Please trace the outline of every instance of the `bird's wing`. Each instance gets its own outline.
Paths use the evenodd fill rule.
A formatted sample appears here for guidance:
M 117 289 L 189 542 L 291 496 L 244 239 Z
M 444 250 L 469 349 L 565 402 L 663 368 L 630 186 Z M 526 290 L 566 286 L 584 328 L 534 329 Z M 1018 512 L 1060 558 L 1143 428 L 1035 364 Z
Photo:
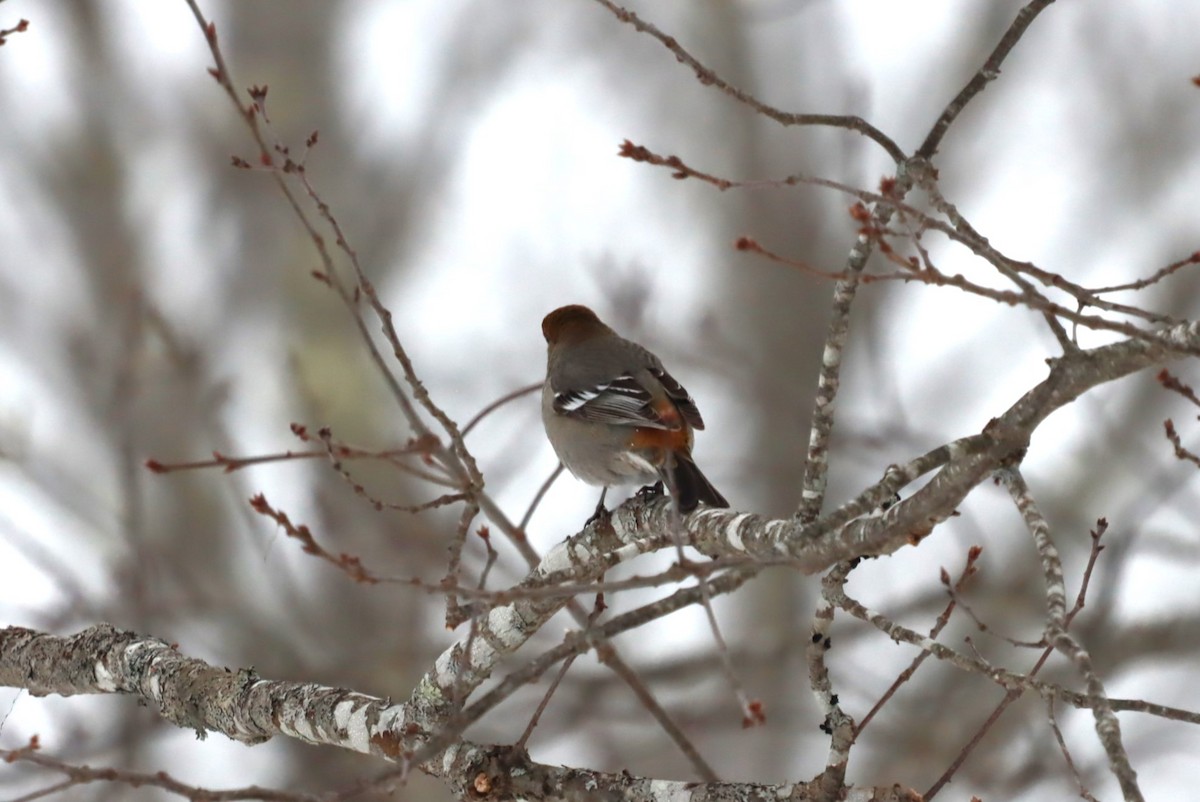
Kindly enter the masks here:
M 651 368 L 650 372 L 661 383 L 668 397 L 684 420 L 696 430 L 703 430 L 705 426 L 701 415 L 695 402 L 686 389 L 663 368 Z
M 697 429 L 704 429 L 703 421 L 693 399 L 682 386 L 663 370 L 652 368 L 648 372 L 661 384 L 667 398 L 658 400 L 634 375 L 626 373 L 609 381 L 555 393 L 554 408 L 557 413 L 584 420 L 616 425 L 643 426 L 666 429 L 677 429 L 681 427 L 681 419 Z

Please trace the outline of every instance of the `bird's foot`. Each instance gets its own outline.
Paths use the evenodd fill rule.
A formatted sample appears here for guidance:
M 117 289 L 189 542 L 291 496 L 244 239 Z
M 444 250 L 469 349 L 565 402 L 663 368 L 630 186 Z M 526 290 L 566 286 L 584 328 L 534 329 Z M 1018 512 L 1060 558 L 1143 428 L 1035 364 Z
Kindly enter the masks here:
M 597 522 L 608 522 L 611 518 L 611 512 L 606 508 L 602 498 L 593 513 L 584 524 L 585 528 Z
M 644 502 L 648 502 L 664 495 L 664 483 L 660 480 L 654 484 L 645 486 L 641 488 L 636 492 L 635 497 Z

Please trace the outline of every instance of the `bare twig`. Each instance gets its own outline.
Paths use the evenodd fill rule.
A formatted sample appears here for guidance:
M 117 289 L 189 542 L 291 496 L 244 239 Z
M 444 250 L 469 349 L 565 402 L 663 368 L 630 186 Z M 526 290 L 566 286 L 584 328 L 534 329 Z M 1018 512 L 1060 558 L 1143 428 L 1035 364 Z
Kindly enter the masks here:
M 1121 737 L 1120 724 L 1109 701 L 1103 684 L 1094 668 L 1089 654 L 1067 628 L 1065 591 L 1061 561 L 1049 527 L 1018 467 L 1014 465 L 998 472 L 999 478 L 1008 490 L 1029 529 L 1041 560 L 1046 597 L 1046 637 L 1051 645 L 1070 659 L 1084 679 L 1094 703 L 1092 707 L 1097 734 L 1108 756 L 1110 768 L 1119 783 L 1126 800 L 1130 802 L 1141 802 L 1143 797 L 1137 782 L 1137 774 L 1131 765 Z
M 934 156 L 950 127 L 974 97 L 981 93 L 989 83 L 999 77 L 1002 64 L 1039 14 L 1054 2 L 1054 0 L 1030 0 L 1018 13 L 982 66 L 945 108 L 933 125 L 915 155 L 927 160 Z
M 514 744 L 516 748 L 524 750 L 527 745 L 528 741 L 555 692 L 579 655 L 572 655 L 564 660 L 559 670 L 555 675 L 521 735 Z M 603 593 L 596 593 L 592 614 L 589 619 L 589 625 L 593 625 L 606 608 L 603 598 Z
M 321 427 L 318 434 L 321 443 L 325 446 L 325 450 L 330 466 L 351 488 L 355 495 L 365 500 L 377 511 L 388 510 L 412 513 L 423 512 L 467 500 L 470 496 L 462 492 L 446 493 L 422 503 L 410 505 L 403 505 L 384 501 L 375 497 L 360 483 L 353 477 L 343 463 L 340 445 L 334 441 L 331 430 L 327 427 Z
M 673 170 L 676 177 L 694 177 L 724 189 L 804 184 L 831 189 L 875 205 L 875 213 L 862 206 L 851 207 L 851 216 L 861 223 L 860 240 L 865 236 L 868 253 L 876 244 L 890 261 L 902 268 L 903 272 L 885 275 L 857 274 L 858 259 L 851 259 L 844 271 L 818 273 L 823 277 L 847 282 L 851 276 L 857 275 L 857 283 L 887 280 L 918 281 L 934 286 L 951 287 L 1011 306 L 1023 306 L 1053 318 L 1061 318 L 1091 329 L 1116 332 L 1129 337 L 1154 337 L 1153 333 L 1120 320 L 1085 314 L 1080 310 L 1089 306 L 1142 318 L 1159 325 L 1179 325 L 1182 321 L 1096 298 L 1084 289 L 1048 272 L 1010 258 L 995 250 L 987 240 L 967 225 L 961 230 L 953 225 L 932 217 L 891 195 L 868 191 L 829 179 L 799 174 L 768 181 L 723 179 L 693 168 L 677 156 L 663 156 L 626 140 L 620 153 L 625 157 Z M 936 231 L 969 249 L 1019 285 L 1021 292 L 997 289 L 970 280 L 961 274 L 947 275 L 938 270 L 917 242 L 922 259 L 900 257 L 885 239 L 893 233 L 886 228 L 886 220 L 877 214 L 883 207 L 916 219 L 922 228 Z M 1029 273 L 1045 283 L 1068 292 L 1078 300 L 1080 306 L 1075 309 L 1052 302 L 1019 277 L 1016 273 Z M 757 252 L 773 260 L 812 272 L 813 268 L 773 253 L 752 239 L 742 237 L 734 244 L 738 250 Z M 810 451 L 824 453 L 827 434 L 820 437 L 816 448 L 810 436 Z M 1056 333 L 1067 351 L 1076 349 L 1060 328 Z M 827 393 L 835 381 L 831 372 L 824 380 Z M 825 360 L 833 360 L 841 351 L 829 352 L 827 343 Z M 918 161 L 916 172 L 922 175 L 928 167 Z M 832 433 L 831 422 L 821 427 Z
M 693 742 L 657 700 L 641 677 L 623 660 L 617 655 L 610 641 L 606 639 L 595 644 L 598 659 L 624 680 L 640 703 L 651 715 L 659 726 L 688 760 L 704 782 L 714 783 L 720 780 L 719 775 Z M 703 595 L 708 593 L 706 585 L 699 600 L 703 602 Z
M 1183 445 L 1182 440 L 1175 428 L 1174 423 L 1170 418 L 1163 422 L 1165 435 L 1173 447 L 1175 455 L 1178 459 L 1190 462 L 1200 468 L 1200 456 L 1188 449 Z
M 941 571 L 941 581 L 947 588 L 950 599 L 943 611 L 938 617 L 929 634 L 930 640 L 935 640 L 948 623 L 958 602 L 956 595 L 962 591 L 968 579 L 974 576 L 977 570 L 976 563 L 982 552 L 982 547 L 973 546 L 968 552 L 964 566 L 957 580 L 951 585 L 949 575 L 943 567 Z M 929 652 L 922 651 L 900 674 L 856 726 L 854 734 L 855 739 L 861 734 L 880 710 L 915 673 L 929 656 Z
M 204 17 L 196 0 L 185 0 L 203 31 L 216 65 L 210 72 L 234 104 L 260 150 L 257 162 L 268 171 L 311 240 L 323 266 L 323 271 L 314 275 L 337 293 L 351 316 L 372 359 L 419 440 L 432 434 L 385 360 L 366 326 L 357 304 L 359 297 L 365 297 L 376 315 L 385 338 L 417 403 L 437 421 L 450 440 L 449 449 L 439 443 L 432 453 L 464 486 L 463 490 L 474 495 L 482 491 L 483 480 L 457 426 L 432 399 L 418 377 L 393 325 L 391 312 L 383 305 L 329 206 L 322 199 L 308 179 L 303 161 L 292 160 L 287 146 L 268 141 L 265 116 L 267 87 L 253 87 L 249 90 L 250 102 L 244 104 L 232 80 L 232 75 L 219 45 L 216 27 Z M 355 287 L 353 293 L 342 283 L 325 240 L 305 211 L 288 181 L 294 177 L 334 233 L 336 245 L 346 254 L 354 272 Z M 250 169 L 250 162 L 234 157 L 234 166 Z M 310 147 L 318 141 L 315 132 L 306 143 Z
M 714 86 L 732 98 L 784 126 L 824 126 L 841 128 L 855 132 L 867 137 L 883 148 L 895 162 L 902 162 L 906 157 L 902 149 L 888 136 L 860 117 L 852 115 L 804 114 L 785 112 L 762 102 L 743 90 L 734 87 L 684 49 L 675 38 L 664 33 L 654 25 L 642 19 L 634 13 L 610 0 L 595 0 L 616 16 L 619 20 L 656 39 L 675 55 L 677 60 L 691 68 L 700 82 L 707 86 Z
M 1166 369 L 1162 369 L 1157 375 L 1156 378 L 1163 387 L 1182 396 L 1196 406 L 1200 408 L 1200 398 L 1192 388 Z
M 468 433 L 487 416 L 501 407 L 524 396 L 540 390 L 544 383 L 538 382 L 521 387 L 502 396 L 486 406 L 474 416 L 470 420 L 462 429 L 462 435 L 464 439 Z
M 1046 703 L 1048 723 L 1067 765 L 1068 769 L 1075 780 L 1079 790 L 1080 797 L 1090 802 L 1099 802 L 1089 791 L 1071 755 L 1058 724 L 1054 708 L 1055 704 L 1053 700 L 1047 700 Z
M 0 29 L 0 45 L 7 44 L 7 38 L 13 34 L 26 32 L 29 28 L 30 23 L 27 19 L 21 18 L 16 25 L 8 28 Z
M 843 593 L 836 595 L 834 600 L 839 608 L 859 619 L 870 624 L 897 642 L 904 642 L 928 651 L 936 658 L 967 672 L 983 677 L 1004 688 L 1035 692 L 1045 698 L 1055 698 L 1082 709 L 1093 709 L 1101 703 L 1089 694 L 1078 693 L 1055 684 L 1036 679 L 1032 674 L 1022 674 L 991 665 L 978 658 L 970 657 L 929 639 L 924 635 L 894 622 L 887 617 L 866 607 Z M 1136 711 L 1166 719 L 1200 725 L 1200 712 L 1153 703 L 1142 700 L 1109 698 L 1108 702 L 1114 711 Z
M 959 752 L 949 766 L 924 795 L 924 799 L 931 799 L 947 784 L 992 727 L 1012 704 L 1023 695 L 1024 690 L 1020 688 L 1010 688 L 1002 699 Z M 1092 543 L 1088 561 L 1074 605 L 1066 617 L 1065 622 L 1068 627 L 1079 612 L 1083 609 L 1093 570 L 1100 553 L 1105 547 L 1099 542 L 1107 527 L 1107 520 L 1099 519 L 1096 529 L 1090 532 Z M 1035 677 L 1046 663 L 1054 650 L 1052 646 L 1046 646 L 1029 672 L 1029 677 Z
M 146 459 L 145 467 L 155 473 L 162 473 L 219 468 L 228 473 L 253 466 L 281 462 L 326 458 L 331 456 L 329 448 L 306 451 L 290 451 L 249 456 L 231 456 L 213 450 L 211 459 L 179 462 L 166 462 L 156 459 Z M 436 440 L 423 442 L 414 438 L 400 448 L 373 450 L 348 445 L 344 443 L 332 443 L 333 455 L 342 460 L 383 460 L 395 463 L 397 457 L 427 454 L 431 446 L 436 444 Z M 444 484 L 446 479 L 429 474 L 426 479 Z M 301 424 L 293 424 L 293 432 L 307 431 Z
M 553 484 L 562 473 L 565 468 L 561 462 L 560 462 L 538 489 L 517 526 L 518 529 L 525 531 L 533 516 L 539 506 L 545 495 Z
M 235 802 L 239 800 L 261 800 L 265 802 L 324 802 L 324 796 L 273 789 L 255 785 L 236 789 L 212 790 L 180 782 L 164 771 L 148 773 L 112 768 L 96 768 L 71 764 L 37 751 L 40 748 L 35 737 L 28 746 L 13 750 L 0 749 L 0 759 L 7 763 L 25 762 L 66 775 L 66 780 L 34 792 L 10 799 L 9 802 L 28 802 L 62 792 L 69 788 L 99 782 L 115 783 L 133 788 L 156 788 L 185 798 L 193 802 Z
M 449 555 L 446 572 L 442 581 L 443 586 L 456 587 L 460 585 L 460 572 L 462 552 L 471 526 L 479 511 L 479 504 L 470 500 L 464 507 L 460 515 L 458 524 L 449 545 Z M 446 598 L 446 624 L 449 629 L 457 628 L 470 614 L 464 611 L 459 602 L 458 592 L 449 592 Z M 492 555 L 494 551 L 489 538 L 484 538 L 489 560 L 488 567 L 493 559 Z M 482 582 L 478 588 L 484 588 Z
M 1200 264 L 1200 250 L 1182 259 L 1171 263 L 1161 268 L 1148 277 L 1123 284 L 1115 285 L 1092 289 L 1091 292 L 1096 295 L 1122 291 L 1139 290 L 1151 286 L 1187 266 L 1196 264 Z
M 299 541 L 304 552 L 317 557 L 329 563 L 345 573 L 356 582 L 371 584 L 379 583 L 380 579 L 364 567 L 359 557 L 345 553 L 335 555 L 321 547 L 306 525 L 295 525 L 286 513 L 271 506 L 263 494 L 258 494 L 249 501 L 254 511 L 275 521 L 288 537 Z

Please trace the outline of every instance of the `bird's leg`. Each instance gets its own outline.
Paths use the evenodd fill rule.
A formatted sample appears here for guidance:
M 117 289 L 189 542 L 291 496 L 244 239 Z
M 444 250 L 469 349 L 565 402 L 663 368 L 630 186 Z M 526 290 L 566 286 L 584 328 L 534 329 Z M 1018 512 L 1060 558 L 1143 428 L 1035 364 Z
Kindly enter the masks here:
M 585 527 L 599 520 L 608 518 L 610 514 L 605 505 L 605 499 L 608 487 L 606 485 L 603 489 L 593 515 L 585 522 Z

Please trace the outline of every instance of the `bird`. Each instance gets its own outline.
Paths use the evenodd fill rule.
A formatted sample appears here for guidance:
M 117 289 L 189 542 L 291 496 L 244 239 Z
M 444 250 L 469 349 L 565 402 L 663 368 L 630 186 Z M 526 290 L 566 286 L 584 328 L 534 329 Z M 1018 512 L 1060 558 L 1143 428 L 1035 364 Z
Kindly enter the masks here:
M 609 486 L 656 482 L 665 483 L 681 515 L 694 511 L 701 502 L 712 507 L 729 508 L 726 498 L 708 481 L 691 456 L 695 430 L 706 428 L 698 408 L 688 391 L 666 370 L 659 358 L 642 346 L 619 335 L 586 306 L 576 304 L 559 307 L 545 316 L 541 326 L 547 345 L 547 373 L 542 392 L 542 415 L 547 437 L 563 465 L 580 481 L 604 487 L 593 519 L 607 513 L 603 503 Z

